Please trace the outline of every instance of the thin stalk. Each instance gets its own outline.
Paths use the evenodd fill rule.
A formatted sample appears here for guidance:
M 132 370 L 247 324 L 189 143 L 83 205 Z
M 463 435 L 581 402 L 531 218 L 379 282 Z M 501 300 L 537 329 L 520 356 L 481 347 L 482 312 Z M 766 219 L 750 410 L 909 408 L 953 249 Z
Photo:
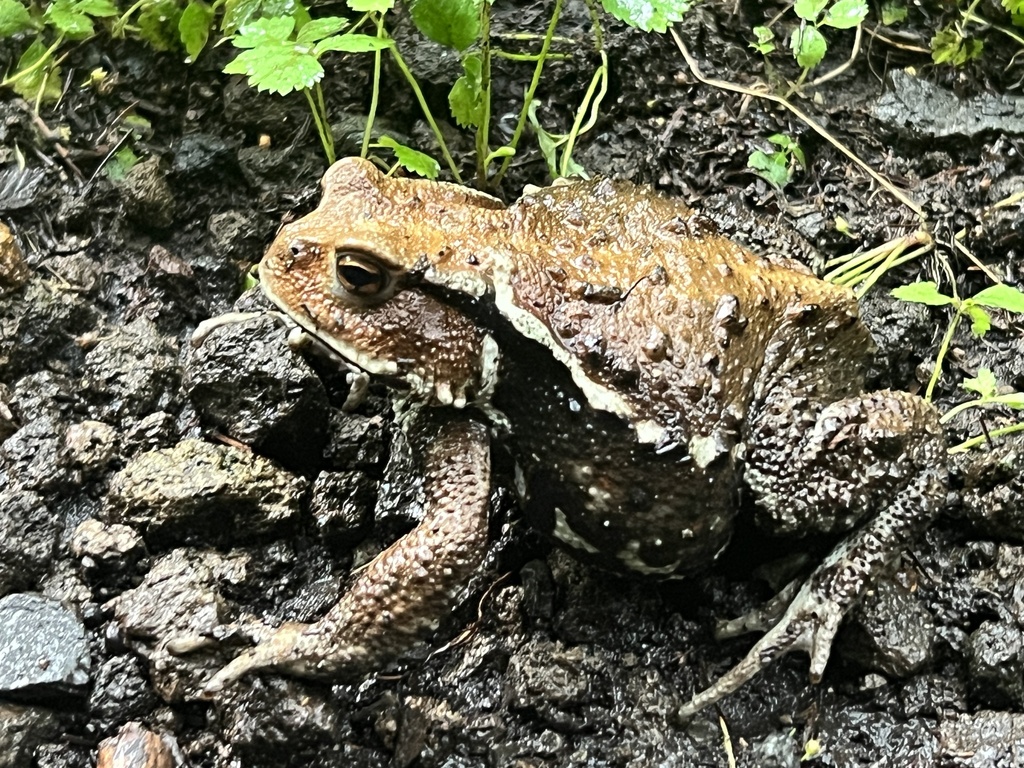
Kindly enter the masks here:
M 573 125 L 567 137 L 561 160 L 560 175 L 564 177 L 567 173 L 574 145 L 578 136 L 590 129 L 596 121 L 596 109 L 602 101 L 607 89 L 607 57 L 604 51 L 601 51 L 602 63 L 592 78 L 587 91 L 577 111 Z M 593 100 L 594 110 L 585 129 L 582 125 L 585 113 Z M 595 90 L 600 82 L 601 88 L 595 99 Z
M 389 50 L 396 64 L 405 77 L 413 91 L 424 115 L 433 132 L 441 150 L 443 156 L 456 182 L 462 185 L 463 181 L 454 160 L 451 156 L 440 130 L 429 109 L 422 92 L 415 78 L 395 45 L 392 45 Z
M 382 59 L 382 50 L 378 49 L 374 53 L 374 68 L 371 101 L 363 136 L 360 157 L 366 158 L 371 140 L 372 130 L 379 101 L 380 82 Z M 384 37 L 383 14 L 376 16 L 377 36 L 380 40 Z
M 984 443 L 991 439 L 1018 432 L 1024 431 L 1024 423 L 1019 423 L 996 429 L 970 439 L 948 449 L 948 453 L 952 454 L 964 452 Z
M 333 140 L 329 132 L 329 126 L 325 126 L 325 117 L 322 117 L 320 113 L 312 91 L 308 88 L 304 88 L 303 93 L 307 100 L 312 116 L 329 164 L 335 163 Z M 322 91 L 318 99 L 322 102 Z M 315 87 L 319 90 L 319 84 Z
M 479 187 L 483 188 L 487 181 L 487 177 L 489 154 L 489 135 L 491 112 L 491 56 L 490 33 L 490 3 L 484 1 L 481 5 L 481 71 L 483 114 L 480 124 L 476 129 L 477 181 Z
M 337 160 L 336 155 L 333 135 L 329 121 L 323 92 L 319 83 L 316 83 L 315 90 L 322 125 L 324 130 L 323 134 L 328 154 L 328 159 L 331 165 Z
M 492 56 L 494 57 L 516 62 L 522 62 L 524 63 L 540 61 L 542 58 L 540 54 L 512 53 L 499 50 L 492 50 Z M 572 55 L 559 53 L 549 53 L 546 57 L 548 61 L 562 61 L 571 59 Z
M 531 81 L 524 97 L 523 105 L 515 128 L 509 146 L 515 149 L 518 145 L 527 121 L 529 107 L 532 103 L 541 78 L 542 73 L 562 10 L 564 0 L 555 0 L 555 5 L 545 34 Z M 511 155 L 504 158 L 501 165 L 493 178 L 492 185 L 497 187 L 507 170 L 511 162 Z
M 40 68 L 50 61 L 53 54 L 62 43 L 65 35 L 61 34 L 57 38 L 53 44 L 34 62 L 29 66 L 11 76 L 0 81 L 0 87 L 8 87 Z
M 138 10 L 150 0 L 139 0 L 135 3 L 113 24 L 111 31 L 112 37 L 118 37 L 122 35 L 130 17 Z
M 953 336 L 961 318 L 962 314 L 958 307 L 953 318 L 949 324 L 941 342 L 936 357 L 935 364 L 924 396 L 925 402 L 931 402 L 934 389 L 941 374 L 942 364 L 947 353 Z

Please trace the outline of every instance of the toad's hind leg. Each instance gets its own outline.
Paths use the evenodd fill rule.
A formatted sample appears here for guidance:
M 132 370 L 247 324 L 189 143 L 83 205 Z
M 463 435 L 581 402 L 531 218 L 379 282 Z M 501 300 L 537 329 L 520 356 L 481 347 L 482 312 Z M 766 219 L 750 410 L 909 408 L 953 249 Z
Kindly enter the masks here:
M 811 679 L 819 681 L 842 618 L 896 554 L 926 526 L 944 501 L 946 482 L 945 451 L 936 411 L 921 399 L 904 392 L 884 391 L 841 400 L 819 410 L 794 407 L 791 397 L 767 405 L 752 418 L 749 434 L 750 445 L 745 478 L 768 524 L 794 531 L 847 529 L 866 517 L 866 522 L 846 538 L 810 576 L 781 617 L 737 665 L 682 708 L 680 714 L 686 718 L 739 688 L 767 665 L 794 649 L 810 654 Z
M 490 481 L 488 432 L 484 425 L 467 420 L 446 423 L 433 438 L 423 457 L 425 514 L 421 523 L 383 552 L 359 573 L 350 589 L 326 615 L 314 624 L 285 623 L 264 641 L 237 657 L 208 682 L 203 692 L 208 697 L 251 671 L 271 668 L 303 676 L 356 680 L 385 666 L 437 628 L 438 621 L 449 612 L 457 595 L 482 562 L 487 546 Z

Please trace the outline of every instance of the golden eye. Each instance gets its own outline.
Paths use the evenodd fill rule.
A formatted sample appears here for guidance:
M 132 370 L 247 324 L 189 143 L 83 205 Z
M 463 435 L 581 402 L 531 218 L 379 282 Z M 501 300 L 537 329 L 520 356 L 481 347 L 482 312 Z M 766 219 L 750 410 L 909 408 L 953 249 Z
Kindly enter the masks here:
M 347 291 L 362 297 L 371 297 L 380 294 L 388 287 L 390 275 L 382 265 L 362 254 L 348 252 L 338 254 L 337 261 L 337 274 L 339 282 Z

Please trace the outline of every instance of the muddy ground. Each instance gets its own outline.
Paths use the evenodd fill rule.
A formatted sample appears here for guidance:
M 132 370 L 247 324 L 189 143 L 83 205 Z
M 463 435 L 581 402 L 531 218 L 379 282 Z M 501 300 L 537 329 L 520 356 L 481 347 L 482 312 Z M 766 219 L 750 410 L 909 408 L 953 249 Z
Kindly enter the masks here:
M 325 161 L 301 98 L 260 95 L 219 71 L 231 53 L 208 50 L 193 67 L 137 44 L 99 39 L 74 49 L 64 65 L 68 87 L 61 103 L 38 116 L 8 92 L 0 94 L 0 214 L 26 255 L 29 279 L 0 297 L 0 597 L 0 766 L 94 766 L 101 742 L 136 721 L 161 737 L 170 766 L 727 766 L 793 766 L 817 744 L 809 765 L 1004 766 L 1024 764 L 1024 442 L 1007 438 L 952 459 L 947 509 L 844 628 L 821 685 L 809 684 L 807 658 L 795 654 L 687 726 L 673 715 L 690 694 L 741 658 L 750 640 L 715 641 L 714 620 L 741 614 L 771 596 L 780 561 L 803 552 L 820 559 L 829 542 L 776 542 L 741 525 L 728 552 L 707 576 L 670 584 L 617 577 L 579 564 L 524 525 L 507 487 L 494 491 L 494 546 L 485 571 L 421 657 L 355 686 L 319 684 L 270 675 L 251 678 L 213 703 L 195 700 L 196 686 L 244 644 L 244 637 L 217 629 L 233 621 L 310 620 L 335 602 L 345 575 L 414 522 L 415 468 L 392 430 L 385 391 L 375 389 L 357 412 L 343 413 L 347 382 L 328 365 L 292 354 L 278 325 L 265 318 L 219 329 L 197 350 L 188 341 L 198 322 L 231 309 L 279 223 L 314 206 Z M 870 385 L 922 392 L 950 311 L 900 303 L 887 294 L 896 285 L 930 278 L 969 297 L 990 282 L 953 244 L 955 235 L 994 276 L 1019 288 L 1024 277 L 1024 217 L 1019 203 L 985 214 L 984 209 L 1024 188 L 1024 65 L 1007 39 L 993 36 L 984 57 L 959 70 L 932 66 L 923 46 L 940 22 L 915 7 L 902 32 L 870 37 L 846 72 L 795 99 L 818 122 L 922 205 L 938 249 L 889 273 L 864 301 L 863 313 L 880 347 Z M 643 34 L 606 19 L 611 85 L 597 127 L 580 141 L 576 159 L 590 172 L 647 183 L 685 199 L 756 248 L 781 248 L 812 264 L 913 231 L 916 217 L 808 127 L 776 105 L 697 83 L 670 37 Z M 707 2 L 678 27 L 706 76 L 748 84 L 765 75 L 763 60 L 746 45 L 752 28 L 783 8 L 772 4 Z M 959 383 L 987 366 L 1007 389 L 1024 390 L 1024 358 L 1019 321 L 997 312 L 983 341 L 958 330 L 935 395 L 942 411 L 967 398 Z M 596 65 L 585 6 L 570 2 L 561 28 L 571 59 L 550 65 L 539 92 L 545 124 L 565 129 Z M 324 87 L 342 151 L 368 105 L 369 58 L 330 59 Z M 416 36 L 400 11 L 393 31 L 438 115 L 457 72 L 455 60 Z M 810 165 L 781 192 L 746 169 L 747 155 L 777 131 L 799 139 Z M 381 110 L 389 131 L 432 153 L 431 136 L 398 72 L 385 68 Z M 524 64 L 498 63 L 494 130 L 506 131 L 531 70 Z M 123 180 L 113 181 L 101 166 L 126 134 L 126 115 L 142 115 L 150 125 L 127 140 L 143 161 Z M 499 194 L 512 200 L 524 184 L 550 180 L 534 141 L 527 140 Z M 1006 411 L 973 409 L 946 425 L 950 444 L 1009 422 Z M 498 5 L 495 30 L 544 27 L 548 4 Z M 470 172 L 472 139 L 446 124 L 459 163 Z M 78 86 L 97 65 L 112 73 L 104 91 Z M 850 35 L 836 37 L 826 71 L 848 56 Z M 241 299 L 241 308 L 265 306 L 254 293 Z M 835 229 L 837 215 L 850 222 L 850 236 Z M 59 649 L 33 665 L 42 645 Z

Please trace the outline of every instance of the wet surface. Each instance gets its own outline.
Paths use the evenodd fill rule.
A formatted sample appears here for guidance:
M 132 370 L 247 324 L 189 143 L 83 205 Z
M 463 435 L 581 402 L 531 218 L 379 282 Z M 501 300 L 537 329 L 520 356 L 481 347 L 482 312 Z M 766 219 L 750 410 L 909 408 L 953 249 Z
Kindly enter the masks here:
M 112 144 L 106 128 L 129 106 L 152 121 L 152 132 L 135 150 L 151 160 L 122 187 L 101 174 L 85 185 L 30 131 L 27 107 L 2 94 L 0 213 L 20 246 L 29 277 L 0 299 L 0 596 L 60 607 L 87 644 L 90 674 L 74 697 L 25 702 L 0 697 L 0 766 L 93 766 L 103 742 L 134 720 L 167 738 L 192 766 L 726 766 L 725 740 L 715 712 L 684 726 L 672 718 L 680 703 L 743 656 L 751 640 L 714 641 L 714 621 L 755 608 L 774 592 L 769 565 L 794 554 L 820 559 L 830 542 L 781 543 L 744 529 L 711 572 L 679 584 L 618 578 L 578 563 L 531 533 L 507 497 L 493 524 L 494 552 L 464 602 L 414 660 L 359 685 L 315 684 L 272 675 L 251 678 L 212 704 L 194 698 L 200 684 L 268 623 L 316 617 L 336 600 L 346 576 L 415 520 L 401 451 L 378 389 L 356 413 L 346 413 L 346 378 L 321 360 L 295 358 L 271 320 L 220 332 L 208 349 L 189 350 L 189 335 L 199 321 L 228 310 L 282 219 L 313 207 L 324 163 L 301 96 L 276 100 L 217 75 L 229 51 L 211 50 L 193 67 L 124 42 L 80 45 L 64 64 L 79 78 L 102 61 L 116 69 L 118 86 L 104 98 L 74 85 L 48 124 L 71 124 L 68 157 L 89 179 Z M 795 766 L 812 738 L 822 746 L 812 765 L 1010 766 L 1024 762 L 1021 442 L 953 460 L 953 488 L 943 518 L 905 553 L 892 581 L 850 619 L 820 686 L 809 685 L 806 657 L 789 657 L 722 704 L 739 766 Z M 892 271 L 874 291 L 863 313 L 880 349 L 871 384 L 923 392 L 948 311 L 908 306 L 885 295 L 898 283 L 952 276 L 962 297 L 990 284 L 951 244 L 955 232 L 978 259 L 1011 285 L 1022 279 L 1023 219 L 1019 205 L 982 215 L 982 209 L 1024 188 L 1017 64 L 999 49 L 962 71 L 930 67 L 927 57 L 877 41 L 846 71 L 800 105 L 926 206 L 939 253 Z M 875 190 L 865 175 L 786 112 L 696 83 L 668 38 L 648 37 L 609 23 L 606 44 L 614 74 L 598 126 L 580 142 L 576 158 L 590 171 L 654 184 L 699 208 L 754 247 L 780 249 L 811 265 L 916 229 L 915 216 Z M 744 82 L 764 69 L 746 41 L 773 8 L 703 5 L 681 27 L 706 74 Z M 936 394 L 942 410 L 968 398 L 958 382 L 988 366 L 1003 385 L 1024 390 L 1019 322 L 995 312 L 992 332 L 980 343 L 962 323 Z M 586 51 L 551 66 L 539 92 L 543 124 L 565 130 L 596 62 Z M 812 165 L 780 193 L 746 168 L 746 156 L 777 131 L 798 137 Z M 335 60 L 324 84 L 337 115 L 361 113 L 369 58 Z M 429 135 L 397 73 L 391 72 L 381 106 L 392 125 L 429 151 Z M 452 74 L 431 48 L 402 48 L 441 113 Z M 533 68 L 503 61 L 497 69 L 495 113 L 500 132 Z M 966 411 L 947 427 L 951 443 L 1013 421 L 1012 412 L 987 409 Z M 511 200 L 525 183 L 545 183 L 544 162 L 528 141 L 500 193 Z M 587 41 L 587 10 L 572 6 L 562 34 Z M 545 23 L 542 7 L 517 7 L 516 23 Z M 8 147 L 37 148 L 19 173 Z M 472 141 L 464 135 L 454 149 L 468 171 Z M 852 223 L 852 236 L 834 229 L 836 215 Z M 144 733 L 126 731 L 125 741 L 150 743 Z

